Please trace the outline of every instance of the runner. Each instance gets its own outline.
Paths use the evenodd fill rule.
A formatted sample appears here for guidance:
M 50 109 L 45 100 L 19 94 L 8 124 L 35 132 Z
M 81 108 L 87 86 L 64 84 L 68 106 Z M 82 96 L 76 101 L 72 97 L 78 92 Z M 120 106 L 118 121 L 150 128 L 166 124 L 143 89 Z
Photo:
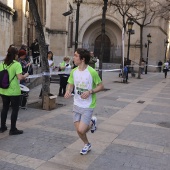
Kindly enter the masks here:
M 73 58 L 75 63 L 78 67 L 72 70 L 69 78 L 68 81 L 67 89 L 64 98 L 68 98 L 72 96 L 71 94 L 74 86 L 75 91 L 74 100 L 73 112 L 74 114 L 73 119 L 75 127 L 79 136 L 84 143 L 84 147 L 83 148 L 80 152 L 80 154 L 84 155 L 88 153 L 91 149 L 91 145 L 88 140 L 86 133 L 91 129 L 92 134 L 96 129 L 97 118 L 94 116 L 92 116 L 94 108 L 95 108 L 96 104 L 96 93 L 104 89 L 100 78 L 98 74 L 93 68 L 88 65 L 90 58 L 90 52 L 85 49 L 80 48 L 76 50 L 76 51 Z

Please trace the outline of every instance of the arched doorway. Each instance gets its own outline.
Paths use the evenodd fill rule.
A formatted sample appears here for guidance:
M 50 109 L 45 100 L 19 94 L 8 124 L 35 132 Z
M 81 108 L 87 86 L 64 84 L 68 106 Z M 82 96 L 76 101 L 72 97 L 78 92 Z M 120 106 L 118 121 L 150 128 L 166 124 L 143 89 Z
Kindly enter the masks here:
M 108 36 L 106 34 L 105 37 L 105 42 L 104 53 L 103 62 L 105 63 L 109 63 L 110 61 L 110 52 L 111 42 Z M 101 47 L 101 35 L 100 35 L 96 38 L 94 48 L 94 55 L 98 57 L 99 59 Z

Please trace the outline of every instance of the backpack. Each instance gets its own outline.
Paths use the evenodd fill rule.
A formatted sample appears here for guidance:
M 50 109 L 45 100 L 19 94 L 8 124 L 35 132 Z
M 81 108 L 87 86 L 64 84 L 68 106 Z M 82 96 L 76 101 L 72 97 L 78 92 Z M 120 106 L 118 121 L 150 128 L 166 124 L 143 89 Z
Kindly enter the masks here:
M 4 68 L 4 63 L 3 65 L 3 69 L 4 70 L 0 71 L 0 88 L 5 89 L 7 89 L 10 85 L 10 84 L 15 77 L 17 75 L 13 75 L 15 76 L 10 80 L 9 79 L 9 74 L 7 68 L 8 68 L 14 63 L 10 64 L 10 66 L 6 68 Z

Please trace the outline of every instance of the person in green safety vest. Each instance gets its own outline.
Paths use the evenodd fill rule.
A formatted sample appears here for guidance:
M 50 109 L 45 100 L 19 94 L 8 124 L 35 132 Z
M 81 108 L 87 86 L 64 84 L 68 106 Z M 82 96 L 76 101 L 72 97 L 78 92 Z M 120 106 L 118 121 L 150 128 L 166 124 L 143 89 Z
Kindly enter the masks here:
M 64 57 L 63 60 L 62 64 L 61 62 L 59 68 L 61 71 L 62 72 L 64 72 L 64 74 L 60 74 L 59 77 L 60 75 L 60 83 L 59 92 L 58 96 L 63 97 L 66 91 L 67 81 L 71 71 L 70 58 L 68 57 Z

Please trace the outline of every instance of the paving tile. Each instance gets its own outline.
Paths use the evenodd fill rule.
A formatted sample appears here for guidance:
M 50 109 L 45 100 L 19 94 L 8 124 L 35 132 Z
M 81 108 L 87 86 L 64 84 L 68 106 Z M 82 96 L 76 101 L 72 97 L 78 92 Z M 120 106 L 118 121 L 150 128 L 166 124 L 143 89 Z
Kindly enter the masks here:
M 18 128 L 24 129 L 24 134 L 16 136 L 9 136 L 9 130 L 0 135 L 0 169 L 5 170 L 81 170 L 166 170 L 170 170 L 170 133 L 169 128 L 164 126 L 170 123 L 169 112 L 170 108 L 169 104 L 170 78 L 164 79 L 160 73 L 149 73 L 146 75 L 142 75 L 142 79 L 130 78 L 128 84 L 114 82 L 119 80 L 117 73 L 110 72 L 104 73 L 103 81 L 105 88 L 109 88 L 109 91 L 97 93 L 97 107 L 94 111 L 94 115 L 98 116 L 97 131 L 93 134 L 89 132 L 87 136 L 92 145 L 92 149 L 88 154 L 83 156 L 78 153 L 83 146 L 83 142 L 79 139 L 74 127 L 72 119 L 72 111 L 73 97 L 67 100 L 60 97 L 57 98 L 57 102 L 65 104 L 67 106 L 50 111 L 39 110 L 37 109 L 20 110 L 17 125 Z M 41 86 L 31 90 L 30 91 L 28 103 L 37 100 Z M 57 94 L 59 86 L 58 84 L 51 84 L 50 87 L 52 92 Z M 8 115 L 7 124 L 10 128 L 10 110 Z M 136 102 L 141 100 L 146 101 L 142 104 Z M 162 124 L 157 123 L 162 122 Z
M 75 131 L 75 128 L 73 122 L 73 115 L 60 114 L 58 115 L 57 116 L 50 119 L 44 121 L 40 123 L 39 124 L 39 125 L 51 127 L 56 128 L 62 129 L 64 130 Z
M 98 170 L 96 169 L 100 170 L 105 169 L 106 165 L 108 169 L 116 170 L 118 169 L 123 170 L 132 169 L 130 170 L 153 169 L 157 169 L 155 170 L 162 168 L 162 169 L 166 169 L 168 170 L 168 167 L 170 167 L 170 163 L 169 160 L 170 156 L 168 153 L 165 157 L 165 159 L 161 159 L 161 156 L 165 156 L 163 155 L 165 154 L 152 151 L 136 148 L 129 146 L 124 146 L 116 144 L 110 144 L 106 149 L 93 163 L 92 165 L 88 167 L 88 170 L 94 170 L 92 169 Z
M 74 168 L 74 167 L 80 169 L 87 169 L 90 164 L 99 156 L 92 151 L 94 150 L 90 151 L 87 155 L 80 155 L 80 149 L 78 148 L 75 150 L 67 148 L 63 150 L 57 155 L 48 161 L 51 162 L 58 163 L 60 164 Z
M 38 168 L 35 170 L 81 170 L 83 169 L 79 169 L 74 167 L 70 167 L 63 165 L 62 165 L 55 163 L 51 162 L 47 162 L 43 164 Z
M 3 170 L 33 170 L 35 169 L 25 167 L 23 166 L 17 165 L 2 161 L 0 161 L 0 169 Z
M 157 145 L 165 147 L 166 146 L 170 146 L 170 133 L 169 129 L 163 128 L 157 128 L 147 127 L 132 125 L 128 125 L 126 128 L 118 137 L 120 139 L 131 141 L 139 142 L 144 143 Z M 166 135 L 166 139 L 165 137 Z
M 154 124 L 157 124 L 161 122 L 170 122 L 170 114 L 160 113 L 162 114 L 156 114 L 141 112 L 140 115 L 137 116 L 134 120 L 134 121 L 139 122 Z
M 147 107 L 143 110 L 146 111 L 150 111 L 164 113 L 169 113 L 170 107 L 169 105 L 169 107 L 167 106 L 161 107 L 158 105 L 150 105 L 146 106 Z
M 12 152 L 13 153 L 31 157 L 34 158 L 45 160 L 49 160 L 50 158 L 54 156 L 58 153 L 63 149 L 65 148 L 71 143 L 76 141 L 78 137 L 76 137 L 60 134 L 50 132 L 41 130 L 39 129 L 26 129 L 24 134 L 17 136 L 12 136 L 9 138 L 0 140 L 0 149 L 8 152 Z

